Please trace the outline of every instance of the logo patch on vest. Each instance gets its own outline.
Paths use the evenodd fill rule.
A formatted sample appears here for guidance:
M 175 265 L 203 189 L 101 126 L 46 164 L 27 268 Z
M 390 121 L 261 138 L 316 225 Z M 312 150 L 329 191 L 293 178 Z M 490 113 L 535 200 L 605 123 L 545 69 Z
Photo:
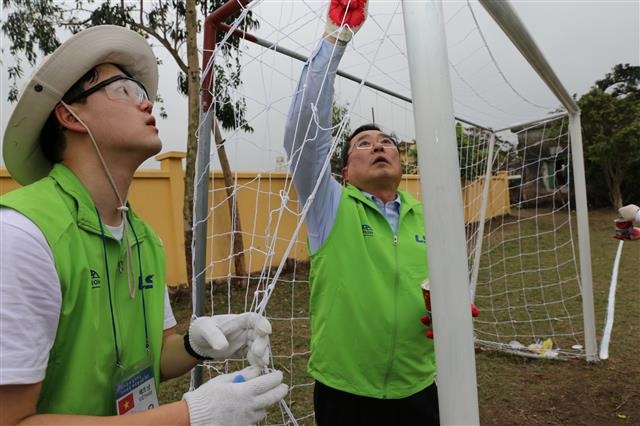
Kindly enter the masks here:
M 415 241 L 418 243 L 426 243 L 426 236 L 424 235 L 420 237 L 420 236 L 416 234 L 415 237 Z
M 362 235 L 365 237 L 372 237 L 373 235 L 373 228 L 367 224 L 363 224 L 361 227 L 362 231 Z
M 142 276 L 139 276 L 139 289 L 148 289 L 153 288 L 153 279 L 154 275 L 152 274 L 146 276 L 143 283 Z
M 99 275 L 96 271 L 91 269 L 90 272 L 91 278 L 90 280 L 91 284 L 91 288 L 95 289 L 101 287 L 101 279 Z

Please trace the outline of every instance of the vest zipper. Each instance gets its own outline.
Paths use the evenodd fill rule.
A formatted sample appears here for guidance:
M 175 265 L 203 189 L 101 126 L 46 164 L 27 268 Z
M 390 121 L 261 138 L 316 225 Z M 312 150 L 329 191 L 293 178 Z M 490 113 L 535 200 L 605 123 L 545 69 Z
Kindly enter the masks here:
M 394 298 L 393 302 L 394 320 L 394 324 L 392 328 L 391 343 L 391 351 L 389 364 L 385 375 L 383 398 L 386 399 L 388 382 L 393 368 L 393 364 L 395 356 L 395 352 L 398 321 L 397 322 L 398 302 L 399 270 L 398 263 L 398 238 L 397 234 L 394 233 L 393 240 L 395 264 L 394 283 Z
M 124 248 L 124 234 L 121 240 L 113 240 L 113 243 L 117 243 L 118 247 L 118 257 L 115 281 L 112 283 L 113 287 L 113 294 L 115 303 L 114 308 L 114 316 L 118 334 L 119 345 L 121 354 L 122 355 L 126 349 L 124 347 L 124 342 L 121 331 L 125 327 L 120 322 L 120 315 L 118 315 L 120 302 L 120 298 L 119 294 L 123 291 L 122 286 L 123 275 L 127 274 L 126 261 L 126 248 Z M 127 294 L 126 298 L 128 299 L 129 292 L 127 286 L 126 276 L 124 278 L 125 289 L 124 290 Z
M 114 299 L 116 303 L 114 307 L 115 312 L 114 313 L 115 320 L 118 332 L 119 345 L 121 354 L 121 357 L 125 349 L 123 348 L 124 342 L 121 331 L 123 327 L 120 321 L 119 309 L 120 303 L 121 283 L 123 273 L 126 273 L 126 267 L 124 262 L 122 249 L 122 245 L 121 241 L 116 240 L 113 242 L 118 244 L 118 258 L 117 265 L 116 278 L 112 284 L 113 285 Z

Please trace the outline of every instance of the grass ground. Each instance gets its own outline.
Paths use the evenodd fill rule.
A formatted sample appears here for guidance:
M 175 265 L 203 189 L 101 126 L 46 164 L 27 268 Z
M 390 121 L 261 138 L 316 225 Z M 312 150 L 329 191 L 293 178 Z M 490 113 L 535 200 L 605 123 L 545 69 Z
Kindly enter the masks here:
M 608 360 L 592 363 L 581 361 L 555 361 L 524 358 L 493 352 L 481 352 L 476 354 L 476 363 L 480 419 L 483 425 L 543 424 L 548 425 L 607 425 L 640 424 L 640 364 L 636 350 L 640 347 L 640 245 L 640 241 L 625 243 L 620 264 L 614 324 Z M 600 340 L 604 324 L 612 266 L 618 242 L 612 238 L 612 210 L 590 211 L 591 250 L 594 300 L 596 319 L 596 334 Z M 304 375 L 305 354 L 308 338 L 308 326 L 306 319 L 305 292 L 294 294 L 287 285 L 283 285 L 272 295 L 270 307 L 296 308 L 295 333 L 291 334 L 292 321 L 271 320 L 274 325 L 272 341 L 275 353 L 280 345 L 288 349 L 292 346 L 302 354 L 292 361 L 276 360 L 276 366 L 287 374 Z M 301 424 L 313 424 L 312 419 L 303 419 L 297 414 L 311 411 L 311 388 L 303 387 L 295 390 L 289 403 Z M 178 400 L 189 387 L 189 376 L 185 376 L 163 383 L 160 396 L 161 402 Z M 191 312 L 190 291 L 177 291 L 172 294 L 174 313 L 183 328 L 187 323 Z M 290 317 L 291 312 L 269 311 L 272 317 Z M 213 295 L 222 299 L 226 296 Z

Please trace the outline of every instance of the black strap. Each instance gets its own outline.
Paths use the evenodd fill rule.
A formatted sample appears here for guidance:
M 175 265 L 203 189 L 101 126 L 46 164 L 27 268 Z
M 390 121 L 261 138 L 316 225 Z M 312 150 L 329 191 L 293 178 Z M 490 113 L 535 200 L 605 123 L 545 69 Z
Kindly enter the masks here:
M 214 358 L 206 357 L 205 357 L 197 353 L 192 347 L 190 343 L 189 337 L 189 333 L 188 332 L 184 334 L 183 339 L 184 343 L 184 347 L 187 353 L 194 358 L 200 360 L 211 360 Z

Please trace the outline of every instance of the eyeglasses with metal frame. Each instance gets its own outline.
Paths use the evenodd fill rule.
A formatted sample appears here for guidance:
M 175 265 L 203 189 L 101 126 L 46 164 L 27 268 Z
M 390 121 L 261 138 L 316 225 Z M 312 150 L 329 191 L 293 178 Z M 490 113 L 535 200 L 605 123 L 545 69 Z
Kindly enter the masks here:
M 371 150 L 376 145 L 373 141 L 367 138 L 363 138 L 355 142 L 353 145 L 355 149 L 362 150 Z M 383 149 L 397 149 L 397 143 L 390 137 L 384 137 L 376 141 L 381 145 Z

